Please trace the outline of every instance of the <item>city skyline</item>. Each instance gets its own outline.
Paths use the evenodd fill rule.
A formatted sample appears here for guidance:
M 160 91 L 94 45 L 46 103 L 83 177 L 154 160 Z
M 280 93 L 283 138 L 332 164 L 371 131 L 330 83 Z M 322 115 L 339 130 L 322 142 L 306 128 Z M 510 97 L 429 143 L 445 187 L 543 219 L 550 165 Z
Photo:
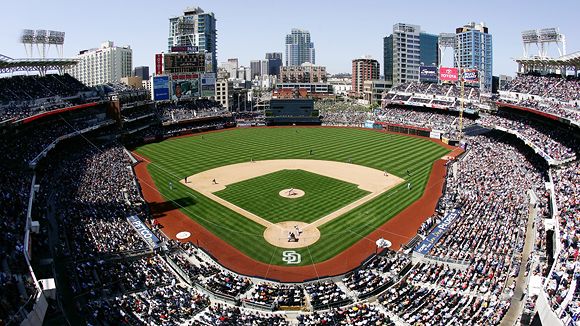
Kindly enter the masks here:
M 284 36 L 293 28 L 309 30 L 316 47 L 316 64 L 325 66 L 330 74 L 350 72 L 352 60 L 369 54 L 383 66 L 383 38 L 391 33 L 393 24 L 400 22 L 421 25 L 422 30 L 435 34 L 446 32 L 452 33 L 456 27 L 471 22 L 485 22 L 494 36 L 494 75 L 516 73 L 516 64 L 511 59 L 523 55 L 520 33 L 524 30 L 557 27 L 566 35 L 568 53 L 580 51 L 578 40 L 579 33 L 575 27 L 573 14 L 580 6 L 577 1 L 560 1 L 559 6 L 565 5 L 571 10 L 559 11 L 550 3 L 538 3 L 531 6 L 524 1 L 504 2 L 493 0 L 484 6 L 456 1 L 447 1 L 443 4 L 420 1 L 419 5 L 411 8 L 401 3 L 378 3 L 369 0 L 358 2 L 356 7 L 346 3 L 296 1 L 296 8 L 308 6 L 309 10 L 300 10 L 295 14 L 281 15 L 264 1 L 253 1 L 249 3 L 218 3 L 210 1 L 174 1 L 168 5 L 150 1 L 142 1 L 137 4 L 103 0 L 96 6 L 66 0 L 53 3 L 36 1 L 7 3 L 2 6 L 12 14 L 6 16 L 2 23 L 4 32 L 0 37 L 3 46 L 0 53 L 15 58 L 27 57 L 24 47 L 18 43 L 18 37 L 22 29 L 46 29 L 66 32 L 64 51 L 65 57 L 74 57 L 80 50 L 89 49 L 109 40 L 120 46 L 129 45 L 133 50 L 133 66 L 153 66 L 155 53 L 167 52 L 168 18 L 181 14 L 186 7 L 198 6 L 206 12 L 213 12 L 217 21 L 217 63 L 224 62 L 229 58 L 239 58 L 240 65 L 249 66 L 250 61 L 263 58 L 265 52 L 285 52 Z M 455 13 L 460 3 L 463 13 Z M 77 12 L 90 12 L 90 19 L 86 16 Z M 443 64 L 451 65 L 453 60 L 444 60 Z M 50 56 L 57 56 L 53 48 Z

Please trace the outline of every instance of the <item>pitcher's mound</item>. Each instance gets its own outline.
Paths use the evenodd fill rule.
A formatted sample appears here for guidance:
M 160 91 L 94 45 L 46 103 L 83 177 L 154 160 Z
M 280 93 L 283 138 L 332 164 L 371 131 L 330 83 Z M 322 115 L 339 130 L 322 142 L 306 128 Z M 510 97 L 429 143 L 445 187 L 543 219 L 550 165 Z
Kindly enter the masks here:
M 279 194 L 281 197 L 293 199 L 295 198 L 299 198 L 305 195 L 305 193 L 304 191 L 299 189 L 289 188 L 290 189 L 285 189 L 280 191 Z
M 300 248 L 309 246 L 319 240 L 320 236 L 320 232 L 317 227 L 311 226 L 309 228 L 307 223 L 295 221 L 285 221 L 273 225 L 267 228 L 264 232 L 264 237 L 266 241 L 275 246 L 283 248 Z M 291 232 L 293 236 L 290 235 Z

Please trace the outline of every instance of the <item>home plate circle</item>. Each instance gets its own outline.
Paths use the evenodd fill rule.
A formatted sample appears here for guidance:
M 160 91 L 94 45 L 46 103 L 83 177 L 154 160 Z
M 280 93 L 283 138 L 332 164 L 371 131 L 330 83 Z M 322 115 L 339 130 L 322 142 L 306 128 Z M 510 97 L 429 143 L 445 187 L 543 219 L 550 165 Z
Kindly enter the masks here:
M 186 231 L 183 231 L 178 233 L 177 232 L 176 237 L 177 239 L 182 240 L 190 237 L 191 235 L 191 233 Z
M 281 197 L 293 199 L 295 198 L 299 198 L 305 195 L 305 192 L 302 190 L 293 188 L 289 188 L 280 191 L 279 194 Z
M 287 248 L 289 249 L 307 247 L 317 242 L 320 238 L 320 231 L 315 227 L 304 222 L 294 221 L 284 221 L 272 225 L 265 230 L 263 235 L 266 241 L 275 246 L 282 248 Z

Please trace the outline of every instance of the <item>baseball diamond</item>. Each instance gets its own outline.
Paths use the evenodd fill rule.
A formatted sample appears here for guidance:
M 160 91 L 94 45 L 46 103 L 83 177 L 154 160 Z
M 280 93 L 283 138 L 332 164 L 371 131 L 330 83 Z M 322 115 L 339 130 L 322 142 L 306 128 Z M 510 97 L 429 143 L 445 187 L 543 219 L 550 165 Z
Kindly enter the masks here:
M 283 249 L 264 239 L 265 229 L 272 223 L 295 221 L 311 223 L 358 200 L 373 189 L 344 187 L 344 182 L 323 176 L 324 168 L 314 173 L 311 169 L 286 170 L 280 166 L 259 171 L 271 161 L 300 160 L 312 163 L 329 161 L 347 167 L 341 179 L 357 185 L 355 167 L 374 170 L 373 178 L 390 181 L 370 199 L 319 223 L 320 238 L 308 246 L 294 249 L 302 258 L 298 266 L 307 266 L 325 261 L 339 254 L 359 241 L 378 240 L 365 238 L 423 195 L 434 161 L 450 153 L 450 148 L 426 139 L 369 130 L 333 128 L 257 128 L 231 130 L 181 138 L 150 144 L 137 148 L 135 153 L 148 162 L 147 170 L 164 199 L 171 202 L 186 216 L 251 259 L 268 264 L 286 266 L 282 253 Z M 296 204 L 280 202 L 278 191 L 295 186 L 305 191 L 305 197 L 296 200 Z M 336 195 L 329 196 L 322 202 L 308 202 L 308 198 L 315 195 L 317 191 L 337 191 Z M 408 238 L 394 232 L 389 240 L 398 245 Z M 275 179 L 277 183 L 268 196 L 263 193 L 274 180 L 260 182 L 263 177 Z M 295 206 L 295 214 L 285 218 L 286 207 Z M 174 227 L 162 218 L 157 219 L 168 231 Z M 326 190 L 323 180 L 341 183 Z M 298 185 L 306 174 L 312 181 Z M 247 177 L 240 176 L 247 170 L 253 172 Z M 181 230 L 167 232 L 173 237 Z M 410 189 L 406 186 L 409 181 L 414 186 Z M 219 258 L 220 253 L 209 252 Z M 234 164 L 237 168 L 226 170 Z

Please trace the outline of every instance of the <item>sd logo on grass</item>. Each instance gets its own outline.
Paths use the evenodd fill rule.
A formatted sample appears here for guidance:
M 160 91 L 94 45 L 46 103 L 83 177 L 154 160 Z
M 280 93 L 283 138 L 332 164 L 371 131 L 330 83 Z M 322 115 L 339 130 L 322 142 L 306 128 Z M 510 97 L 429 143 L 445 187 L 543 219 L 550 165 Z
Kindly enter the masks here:
M 299 264 L 301 261 L 301 255 L 295 251 L 283 251 L 282 253 L 283 257 L 282 260 L 288 264 Z

